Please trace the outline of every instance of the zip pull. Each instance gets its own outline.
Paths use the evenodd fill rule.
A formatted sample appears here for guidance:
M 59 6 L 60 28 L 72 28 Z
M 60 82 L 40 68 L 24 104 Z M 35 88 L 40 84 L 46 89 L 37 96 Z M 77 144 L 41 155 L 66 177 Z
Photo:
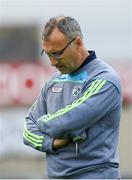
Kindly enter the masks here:
M 76 157 L 79 153 L 79 145 L 77 141 L 75 143 L 76 153 Z

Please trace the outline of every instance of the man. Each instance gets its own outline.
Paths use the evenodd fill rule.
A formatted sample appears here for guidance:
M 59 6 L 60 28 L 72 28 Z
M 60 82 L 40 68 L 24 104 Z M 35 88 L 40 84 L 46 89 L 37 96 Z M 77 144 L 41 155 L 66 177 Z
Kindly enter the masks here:
M 24 143 L 42 152 L 46 152 L 47 168 L 49 178 L 73 179 L 106 178 L 120 178 L 118 155 L 117 148 L 119 132 L 119 125 L 121 113 L 121 102 L 122 100 L 120 82 L 116 72 L 107 64 L 96 56 L 95 51 L 88 51 L 84 45 L 82 32 L 77 21 L 71 17 L 61 17 L 53 17 L 47 22 L 44 28 L 42 37 L 43 43 L 43 53 L 47 54 L 51 62 L 51 65 L 56 67 L 60 72 L 56 73 L 45 85 L 42 89 L 41 93 L 37 100 L 31 108 L 27 117 L 24 130 Z

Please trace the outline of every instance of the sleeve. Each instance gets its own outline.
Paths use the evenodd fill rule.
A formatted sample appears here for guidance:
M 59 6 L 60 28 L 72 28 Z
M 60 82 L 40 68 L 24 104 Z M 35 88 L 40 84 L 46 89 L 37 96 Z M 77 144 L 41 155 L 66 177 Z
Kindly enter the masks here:
M 28 145 L 37 150 L 44 152 L 52 153 L 53 152 L 52 149 L 53 138 L 49 135 L 44 132 L 42 132 L 38 129 L 37 125 L 37 121 L 42 115 L 46 114 L 46 102 L 44 94 L 44 90 L 43 88 L 40 95 L 36 101 L 32 106 L 29 111 L 28 115 L 25 119 L 25 124 L 23 132 L 23 138 L 24 144 Z
M 49 135 L 56 138 L 73 138 L 78 134 L 74 134 L 74 132 L 83 132 L 88 128 L 91 126 L 108 113 L 119 104 L 120 100 L 120 93 L 116 87 L 112 83 L 102 79 L 96 79 L 88 85 L 82 96 L 71 104 L 53 114 L 46 115 L 42 117 L 38 120 L 38 126 L 41 131 L 41 132 L 45 132 Z

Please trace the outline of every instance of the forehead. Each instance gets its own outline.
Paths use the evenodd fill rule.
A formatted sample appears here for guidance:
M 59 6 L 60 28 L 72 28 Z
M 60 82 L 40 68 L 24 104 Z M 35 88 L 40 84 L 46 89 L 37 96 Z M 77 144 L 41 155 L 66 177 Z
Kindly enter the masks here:
M 45 50 L 45 51 L 49 52 L 52 51 L 56 50 L 55 51 L 59 50 L 63 48 L 67 42 L 68 41 L 65 35 L 58 30 L 58 28 L 55 28 L 50 35 L 46 41 L 43 41 L 43 46 Z

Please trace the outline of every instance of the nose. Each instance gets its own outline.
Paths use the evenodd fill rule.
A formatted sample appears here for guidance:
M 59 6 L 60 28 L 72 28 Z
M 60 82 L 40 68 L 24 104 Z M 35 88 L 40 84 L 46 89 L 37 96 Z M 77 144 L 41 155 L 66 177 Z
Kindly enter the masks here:
M 58 63 L 58 60 L 52 57 L 50 57 L 51 65 L 54 66 Z

